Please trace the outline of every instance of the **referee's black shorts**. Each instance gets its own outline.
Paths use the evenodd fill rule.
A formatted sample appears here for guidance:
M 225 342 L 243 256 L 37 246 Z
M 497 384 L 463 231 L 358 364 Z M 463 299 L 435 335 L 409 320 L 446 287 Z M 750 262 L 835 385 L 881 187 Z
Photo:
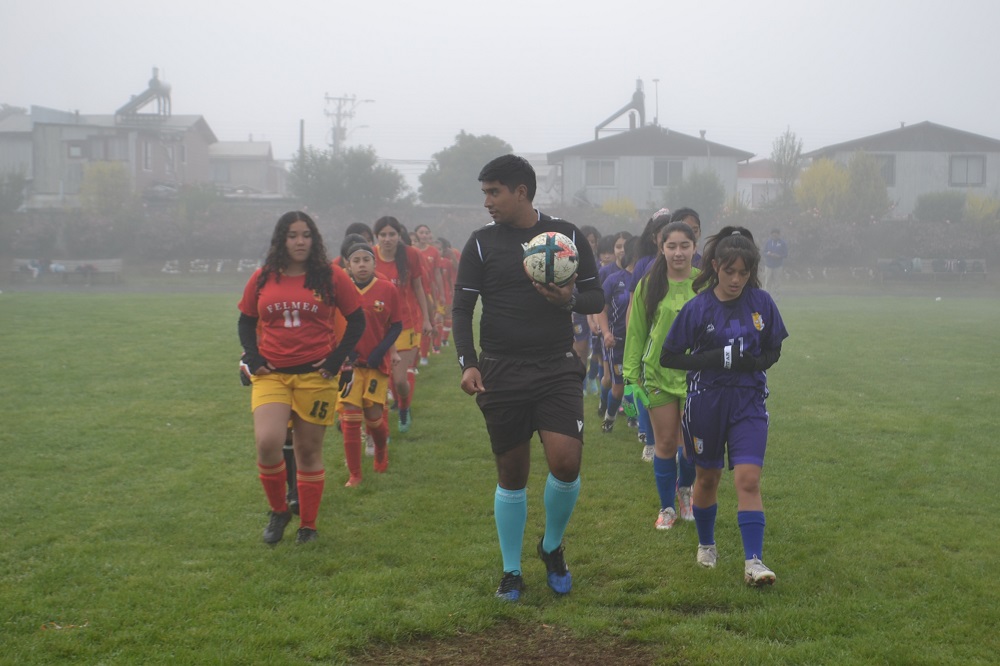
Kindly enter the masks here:
M 586 373 L 585 367 L 573 351 L 556 356 L 526 359 L 505 356 L 499 357 L 485 352 L 480 356 L 479 367 L 485 392 L 477 395 L 477 402 L 484 416 L 494 454 L 501 454 L 530 439 L 535 431 L 544 430 L 566 435 L 583 441 L 583 416 L 584 408 L 582 386 Z

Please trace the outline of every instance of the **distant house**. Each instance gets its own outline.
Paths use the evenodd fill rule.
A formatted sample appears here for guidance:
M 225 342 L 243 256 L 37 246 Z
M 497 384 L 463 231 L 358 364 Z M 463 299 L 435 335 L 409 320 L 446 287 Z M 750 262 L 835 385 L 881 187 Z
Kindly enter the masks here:
M 171 107 L 170 86 L 159 80 L 156 68 L 146 90 L 134 96 L 113 114 L 85 114 L 32 106 L 29 113 L 14 113 L 0 120 L 0 174 L 14 172 L 23 174 L 28 182 L 26 207 L 30 209 L 73 207 L 79 204 L 78 196 L 86 165 L 95 162 L 111 161 L 123 164 L 132 184 L 133 192 L 150 197 L 172 197 L 184 185 L 213 185 L 216 174 L 229 173 L 229 179 L 223 182 L 261 192 L 280 193 L 284 188 L 284 169 L 272 159 L 270 142 L 220 142 L 201 115 L 173 115 Z
M 776 174 L 774 161 L 769 158 L 739 164 L 737 170 L 737 188 L 739 200 L 750 208 L 755 209 L 769 202 L 777 200 L 781 193 L 781 184 Z
M 209 146 L 209 158 L 211 167 L 212 181 L 221 192 L 231 194 L 284 194 L 287 173 L 282 165 L 274 160 L 270 142 L 262 141 L 220 141 Z
M 926 121 L 866 137 L 821 148 L 803 155 L 814 160 L 827 158 L 846 165 L 856 152 L 862 151 L 880 160 L 890 200 L 895 202 L 894 217 L 905 217 L 912 213 L 920 195 L 944 191 L 961 191 L 995 198 L 1000 196 L 1000 140 L 948 127 Z
M 548 163 L 561 166 L 561 188 L 564 203 L 588 203 L 598 206 L 609 200 L 627 199 L 638 209 L 655 210 L 663 205 L 665 193 L 670 186 L 681 182 L 693 171 L 713 170 L 725 186 L 727 199 L 737 191 L 737 164 L 753 157 L 752 153 L 691 136 L 657 125 L 641 125 L 635 128 L 548 153 Z

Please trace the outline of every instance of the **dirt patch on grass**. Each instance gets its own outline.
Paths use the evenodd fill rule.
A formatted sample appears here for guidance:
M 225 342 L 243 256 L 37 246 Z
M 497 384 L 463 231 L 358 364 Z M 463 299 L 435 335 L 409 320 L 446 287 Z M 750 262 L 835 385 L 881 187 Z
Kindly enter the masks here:
M 507 624 L 476 634 L 463 634 L 447 639 L 424 640 L 388 647 L 358 656 L 357 664 L 390 666 L 401 665 L 469 665 L 484 666 L 506 664 L 517 664 L 522 666 L 564 664 L 579 666 L 607 666 L 611 664 L 626 664 L 640 666 L 656 663 L 658 655 L 653 647 L 611 639 L 577 638 L 567 629 L 543 624 L 531 625 Z

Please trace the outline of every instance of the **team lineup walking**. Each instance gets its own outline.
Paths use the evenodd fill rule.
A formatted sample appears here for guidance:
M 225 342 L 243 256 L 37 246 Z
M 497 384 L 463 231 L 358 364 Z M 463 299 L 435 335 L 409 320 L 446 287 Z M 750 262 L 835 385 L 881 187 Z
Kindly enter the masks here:
M 365 452 L 378 475 L 389 471 L 390 411 L 397 411 L 396 436 L 405 437 L 413 426 L 416 376 L 443 347 L 453 343 L 460 371 L 459 389 L 474 398 L 483 417 L 497 474 L 492 503 L 502 574 L 494 596 L 515 603 L 528 591 L 521 563 L 527 524 L 531 441 L 537 431 L 548 470 L 542 496 L 544 528 L 534 545 L 550 589 L 559 596 L 572 592 L 573 579 L 566 557 L 566 533 L 580 496 L 587 393 L 599 392 L 598 446 L 636 430 L 660 502 L 651 533 L 670 540 L 687 538 L 677 523 L 694 522 L 696 563 L 711 570 L 720 561 L 715 536 L 719 484 L 725 464 L 734 472 L 738 524 L 745 552 L 744 581 L 754 587 L 773 584 L 777 577 L 763 562 L 764 516 L 760 482 L 769 425 L 767 372 L 777 361 L 787 332 L 773 299 L 760 287 L 761 253 L 748 229 L 727 226 L 709 238 L 702 256 L 698 247 L 703 222 L 693 209 L 657 210 L 639 236 L 624 230 L 607 235 L 540 212 L 534 205 L 537 182 L 531 164 L 509 153 L 491 160 L 477 175 L 490 222 L 472 233 L 460 253 L 423 223 L 411 234 L 395 216 L 347 226 L 339 257 L 331 262 L 315 222 L 304 212 L 290 212 L 278 219 L 264 265 L 250 277 L 240 302 L 241 377 L 250 385 L 258 471 L 270 511 L 263 542 L 277 545 L 294 513 L 301 517 L 296 544 L 314 542 L 325 479 L 322 448 L 326 427 L 335 424 L 342 436 L 348 488 L 362 485 Z M 628 422 L 615 430 L 621 411 Z

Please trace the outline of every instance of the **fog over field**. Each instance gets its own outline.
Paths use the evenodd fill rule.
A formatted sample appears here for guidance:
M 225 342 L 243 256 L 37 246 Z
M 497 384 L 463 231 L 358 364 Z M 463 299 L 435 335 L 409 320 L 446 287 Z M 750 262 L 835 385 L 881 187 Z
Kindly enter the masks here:
M 1000 122 L 995 112 L 1000 96 L 992 74 L 1000 4 L 989 0 L 957 0 L 946 3 L 853 0 L 678 3 L 643 0 L 628 3 L 511 1 L 500 3 L 473 3 L 444 0 L 421 4 L 397 1 L 358 3 L 305 0 L 292 3 L 249 1 L 138 3 L 122 0 L 7 0 L 0 9 L 0 102 L 23 107 L 37 105 L 86 113 L 111 113 L 144 89 L 154 66 L 172 87 L 174 114 L 202 114 L 220 140 L 269 139 L 276 158 L 290 158 L 299 145 L 299 120 L 304 121 L 306 143 L 324 148 L 329 142 L 334 96 L 355 99 L 346 144 L 369 145 L 413 180 L 434 153 L 451 144 L 459 131 L 499 136 L 521 153 L 546 152 L 592 140 L 595 127 L 629 100 L 639 78 L 645 86 L 647 119 L 680 131 L 767 157 L 773 140 L 788 127 L 803 139 L 805 151 L 926 120 L 989 136 L 1000 137 Z

